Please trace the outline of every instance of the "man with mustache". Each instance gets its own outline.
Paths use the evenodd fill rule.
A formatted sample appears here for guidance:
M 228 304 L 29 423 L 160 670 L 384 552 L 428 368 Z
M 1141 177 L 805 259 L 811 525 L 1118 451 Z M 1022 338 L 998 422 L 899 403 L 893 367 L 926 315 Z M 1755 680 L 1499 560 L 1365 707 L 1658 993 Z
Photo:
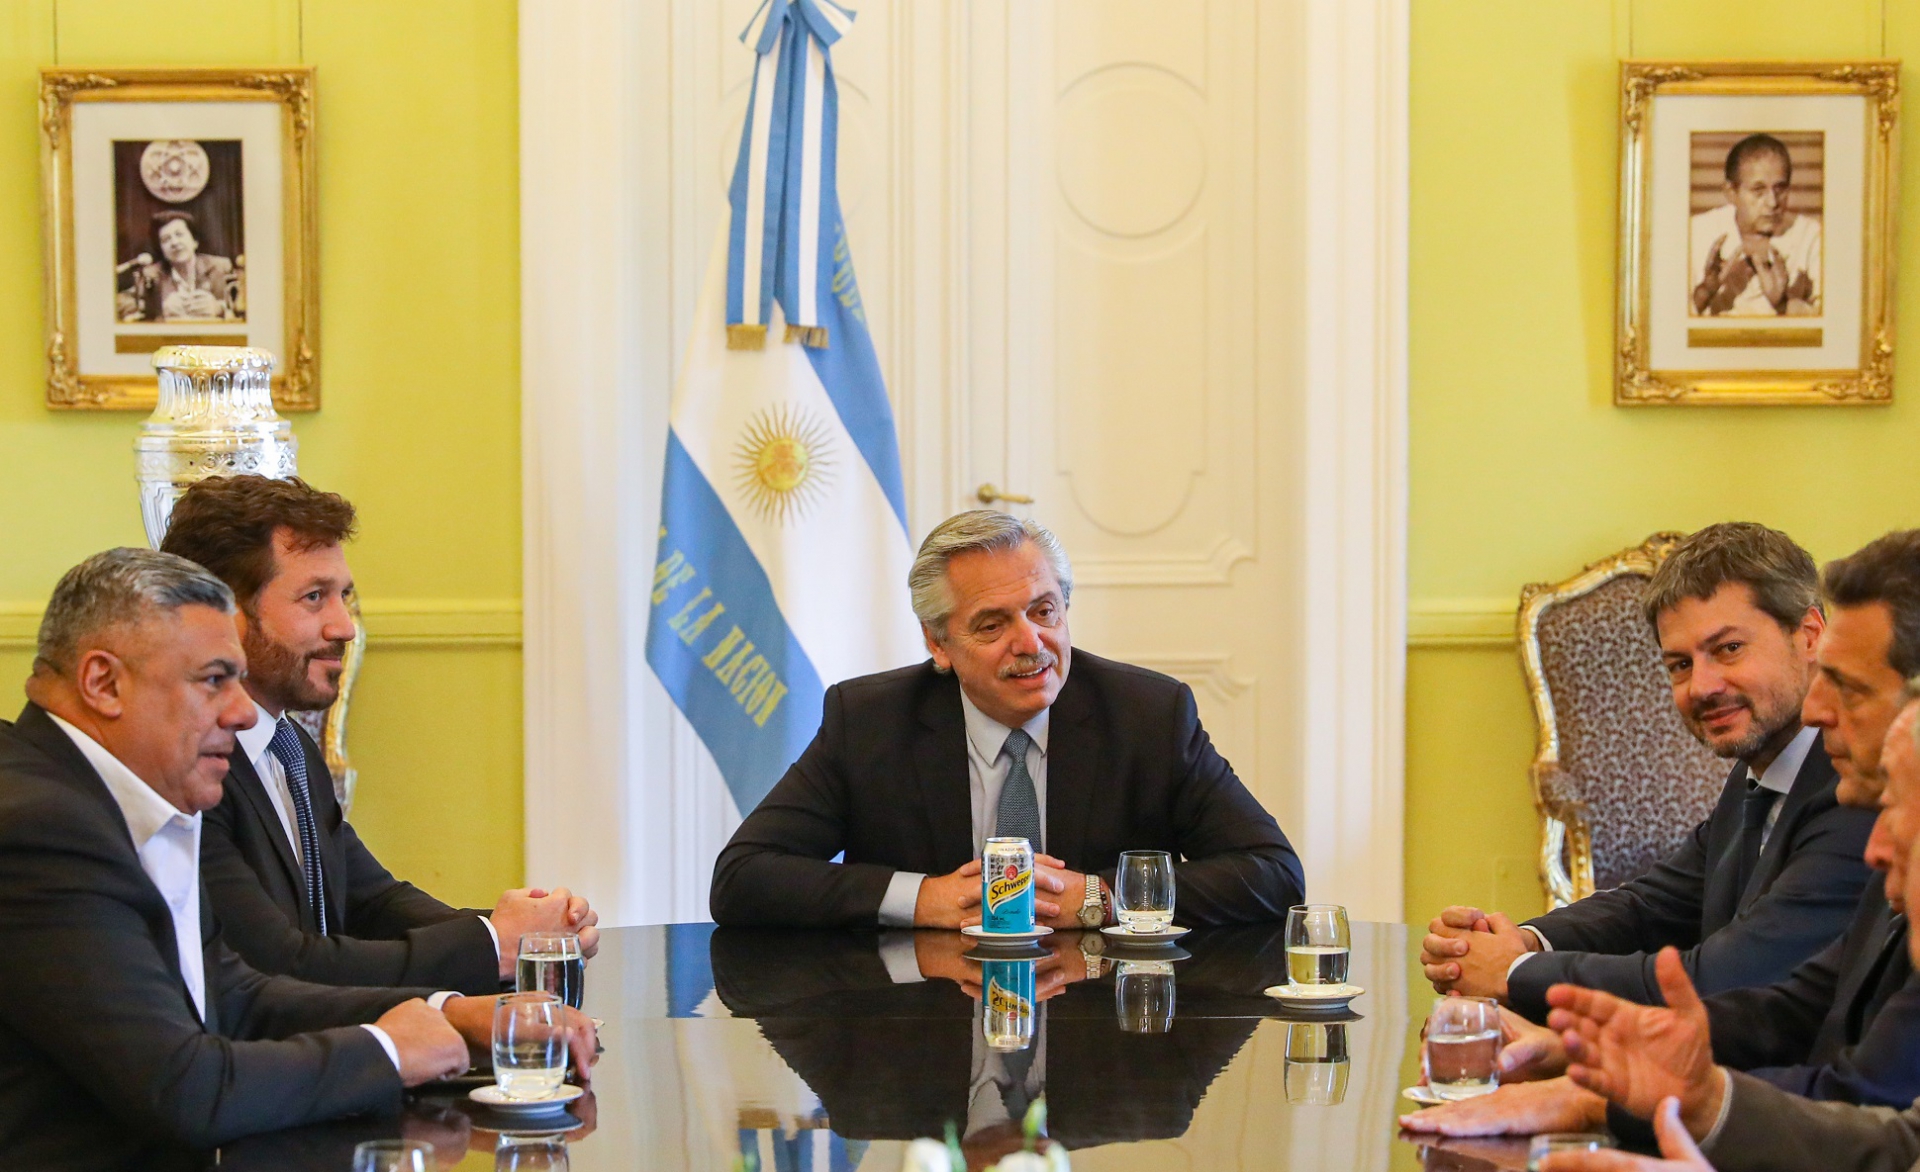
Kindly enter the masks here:
M 918 551 L 907 581 L 932 661 L 839 683 L 826 692 L 822 725 L 813 742 L 739 828 L 715 865 L 710 910 L 721 925 L 961 927 L 980 923 L 981 851 L 988 837 L 1026 836 L 1035 848 L 1036 916 L 1053 928 L 1095 927 L 1113 922 L 1110 885 L 1121 850 L 1163 849 L 1176 859 L 1176 920 L 1187 925 L 1281 920 L 1303 894 L 1302 866 L 1283 833 L 1210 744 L 1188 686 L 1165 676 L 1071 648 L 1067 621 L 1073 574 L 1057 538 L 1038 523 L 984 510 L 958 514 L 933 529 Z
M 1660 646 L 1676 706 L 1692 733 L 1717 754 L 1736 760 L 1716 809 L 1666 860 L 1642 877 L 1517 926 L 1505 916 L 1452 906 L 1433 921 L 1422 949 L 1425 972 L 1438 991 L 1497 997 L 1530 1021 L 1544 1020 L 1546 988 L 1558 982 L 1579 984 L 1645 1003 L 1658 1000 L 1653 953 L 1677 945 L 1696 983 L 1709 993 L 1777 982 L 1844 932 L 1868 878 L 1862 855 L 1873 820 L 1872 811 L 1836 805 L 1836 775 L 1815 729 L 1802 727 L 1801 707 L 1815 676 L 1815 647 L 1824 629 L 1813 559 L 1782 533 L 1752 523 L 1723 523 L 1693 533 L 1662 563 L 1649 583 L 1642 603 Z
M 577 931 L 588 956 L 597 948 L 597 914 L 566 890 L 509 889 L 491 912 L 454 909 L 391 875 L 362 843 L 340 809 L 322 752 L 288 712 L 324 710 L 338 694 L 343 654 L 356 629 L 346 602 L 355 587 L 342 549 L 357 520 L 351 503 L 295 480 L 237 476 L 200 480 L 177 502 L 162 548 L 203 566 L 231 587 L 239 603 L 235 619 L 249 666 L 244 682 L 256 719 L 240 733 L 223 800 L 208 813 L 202 850 L 205 881 L 229 944 L 255 968 L 323 983 L 357 985 L 425 984 L 472 993 L 494 992 L 513 975 L 520 935 L 540 931 Z

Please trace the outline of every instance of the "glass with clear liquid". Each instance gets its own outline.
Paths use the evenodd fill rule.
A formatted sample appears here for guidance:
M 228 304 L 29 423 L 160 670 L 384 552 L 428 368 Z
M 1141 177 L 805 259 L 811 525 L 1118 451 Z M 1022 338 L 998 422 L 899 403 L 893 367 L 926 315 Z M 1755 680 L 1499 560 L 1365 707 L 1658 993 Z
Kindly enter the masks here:
M 1165 1034 L 1171 1030 L 1176 1012 L 1176 981 L 1173 963 L 1160 961 L 1122 961 L 1117 964 L 1115 974 L 1115 1009 L 1117 1024 L 1122 1032 L 1137 1034 Z
M 1290 983 L 1296 986 L 1347 984 L 1349 977 L 1351 938 L 1346 910 L 1341 905 L 1299 905 L 1289 909 L 1285 937 Z
M 501 1093 L 512 1099 L 533 1100 L 553 1097 L 563 1084 L 568 1053 L 567 1040 L 566 1007 L 555 994 L 547 992 L 523 992 L 503 996 L 497 1001 L 493 1024 L 492 1046 L 495 1080 Z
M 1283 1080 L 1287 1102 L 1299 1105 L 1331 1106 L 1343 1103 L 1350 1074 L 1349 1038 L 1346 1023 L 1294 1023 L 1288 1029 Z
M 1428 1084 L 1441 1100 L 1459 1100 L 1489 1093 L 1498 1088 L 1498 1060 L 1503 1041 L 1498 1003 L 1486 998 L 1448 997 L 1437 999 L 1429 1021 L 1425 1050 L 1425 1064 Z
M 516 990 L 520 992 L 542 991 L 552 993 L 568 1006 L 577 1009 L 581 1008 L 584 994 L 584 955 L 577 935 L 570 933 L 530 933 L 521 936 L 518 945 L 516 972 Z
M 1168 851 L 1125 851 L 1120 856 L 1114 883 L 1114 902 L 1117 921 L 1128 932 L 1145 934 L 1166 932 L 1171 928 L 1175 909 L 1175 881 L 1173 861 Z

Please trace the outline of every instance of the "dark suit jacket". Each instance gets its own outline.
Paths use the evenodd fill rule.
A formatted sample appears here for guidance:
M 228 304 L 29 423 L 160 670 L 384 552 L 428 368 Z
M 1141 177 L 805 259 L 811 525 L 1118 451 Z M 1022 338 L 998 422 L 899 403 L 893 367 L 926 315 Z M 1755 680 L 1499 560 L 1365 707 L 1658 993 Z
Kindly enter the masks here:
M 201 869 L 228 943 L 254 968 L 327 984 L 379 986 L 420 985 L 478 995 L 499 992 L 498 958 L 489 931 L 476 919 L 485 912 L 456 910 L 391 875 L 357 837 L 335 798 L 323 755 L 302 729 L 298 731 L 304 749 L 325 880 L 330 935 L 321 937 L 303 898 L 304 877 L 262 779 L 242 753 L 235 752 L 221 804 L 205 816 Z
M 184 1162 L 185 1149 L 210 1147 L 245 1134 L 370 1111 L 397 1112 L 402 1102 L 402 1081 L 376 1039 L 357 1025 L 426 990 L 335 989 L 258 973 L 225 946 L 203 892 L 201 942 L 205 960 L 207 1020 L 200 1021 L 181 975 L 170 910 L 142 869 L 122 813 L 84 756 L 41 709 L 29 704 L 14 727 L 0 732 L 0 1033 L 0 1150 L 9 1166 L 73 1168 L 155 1167 Z
M 1536 954 L 1515 969 L 1508 985 L 1511 1007 L 1533 1021 L 1544 1021 L 1546 989 L 1563 982 L 1604 990 L 1642 1004 L 1662 1004 L 1654 974 L 1654 953 L 1668 945 L 1677 946 L 1696 986 L 1703 995 L 1777 982 L 1844 932 L 1870 876 L 1862 857 L 1875 813 L 1836 805 L 1837 778 L 1823 747 L 1816 740 L 1781 807 L 1773 830 L 1744 891 L 1735 885 L 1742 830 L 1746 765 L 1736 764 L 1714 811 L 1673 854 L 1642 877 L 1528 921 L 1553 945 L 1554 951 Z
M 874 926 L 889 882 L 897 870 L 946 875 L 974 857 L 964 719 L 958 681 L 927 663 L 835 684 L 826 694 L 821 729 L 800 758 L 742 824 L 716 862 L 710 903 L 716 922 L 733 925 Z M 1168 849 L 1177 860 L 1176 920 L 1189 925 L 1281 920 L 1303 894 L 1301 862 L 1274 820 L 1242 785 L 1201 727 L 1190 688 L 1163 675 L 1074 649 L 1068 679 L 1053 706 L 1049 731 L 1046 825 L 1048 852 L 1075 870 L 1111 878 L 1121 850 Z

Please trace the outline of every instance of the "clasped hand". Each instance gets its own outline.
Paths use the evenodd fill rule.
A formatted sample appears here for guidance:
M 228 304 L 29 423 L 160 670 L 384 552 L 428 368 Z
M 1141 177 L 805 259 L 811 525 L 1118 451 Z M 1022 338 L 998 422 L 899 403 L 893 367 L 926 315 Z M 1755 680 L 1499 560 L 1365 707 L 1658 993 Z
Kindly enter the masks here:
M 947 875 L 926 877 L 920 884 L 914 915 L 914 927 L 956 929 L 981 924 L 981 862 L 974 858 Z M 1036 922 L 1054 928 L 1079 928 L 1077 915 L 1082 899 L 1057 898 L 1068 892 L 1084 893 L 1085 875 L 1067 869 L 1062 860 L 1035 852 L 1034 876 Z
M 1425 974 L 1437 992 L 1496 998 L 1504 1003 L 1508 995 L 1507 975 L 1516 959 L 1528 952 L 1539 950 L 1536 940 L 1501 913 L 1484 913 L 1476 908 L 1458 905 L 1445 908 L 1430 924 L 1429 933 L 1423 941 L 1421 958 Z
M 491 1048 L 494 1011 L 498 997 L 453 997 L 439 1010 L 434 1010 L 423 999 L 411 999 L 391 1008 L 373 1023 L 389 1036 L 399 1057 L 402 1082 L 408 1087 L 461 1074 L 471 1067 L 471 1052 L 485 1053 Z M 591 1067 L 597 1059 L 598 1043 L 592 1019 L 570 1006 L 565 1011 L 568 1045 L 575 1074 L 583 1084 L 591 1081 Z

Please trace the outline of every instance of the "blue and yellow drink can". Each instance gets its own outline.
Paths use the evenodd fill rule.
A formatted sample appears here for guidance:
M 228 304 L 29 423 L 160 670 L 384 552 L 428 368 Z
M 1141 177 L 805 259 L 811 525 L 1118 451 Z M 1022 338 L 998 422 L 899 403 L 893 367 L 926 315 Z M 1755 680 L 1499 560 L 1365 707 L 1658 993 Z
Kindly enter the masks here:
M 986 844 L 982 862 L 982 930 L 990 934 L 1032 933 L 1035 926 L 1033 851 L 1027 838 L 990 838 Z
M 982 965 L 982 1034 L 989 1048 L 999 1051 L 1019 1051 L 1031 1046 L 1035 1030 L 1036 959 L 1022 960 L 985 960 Z

